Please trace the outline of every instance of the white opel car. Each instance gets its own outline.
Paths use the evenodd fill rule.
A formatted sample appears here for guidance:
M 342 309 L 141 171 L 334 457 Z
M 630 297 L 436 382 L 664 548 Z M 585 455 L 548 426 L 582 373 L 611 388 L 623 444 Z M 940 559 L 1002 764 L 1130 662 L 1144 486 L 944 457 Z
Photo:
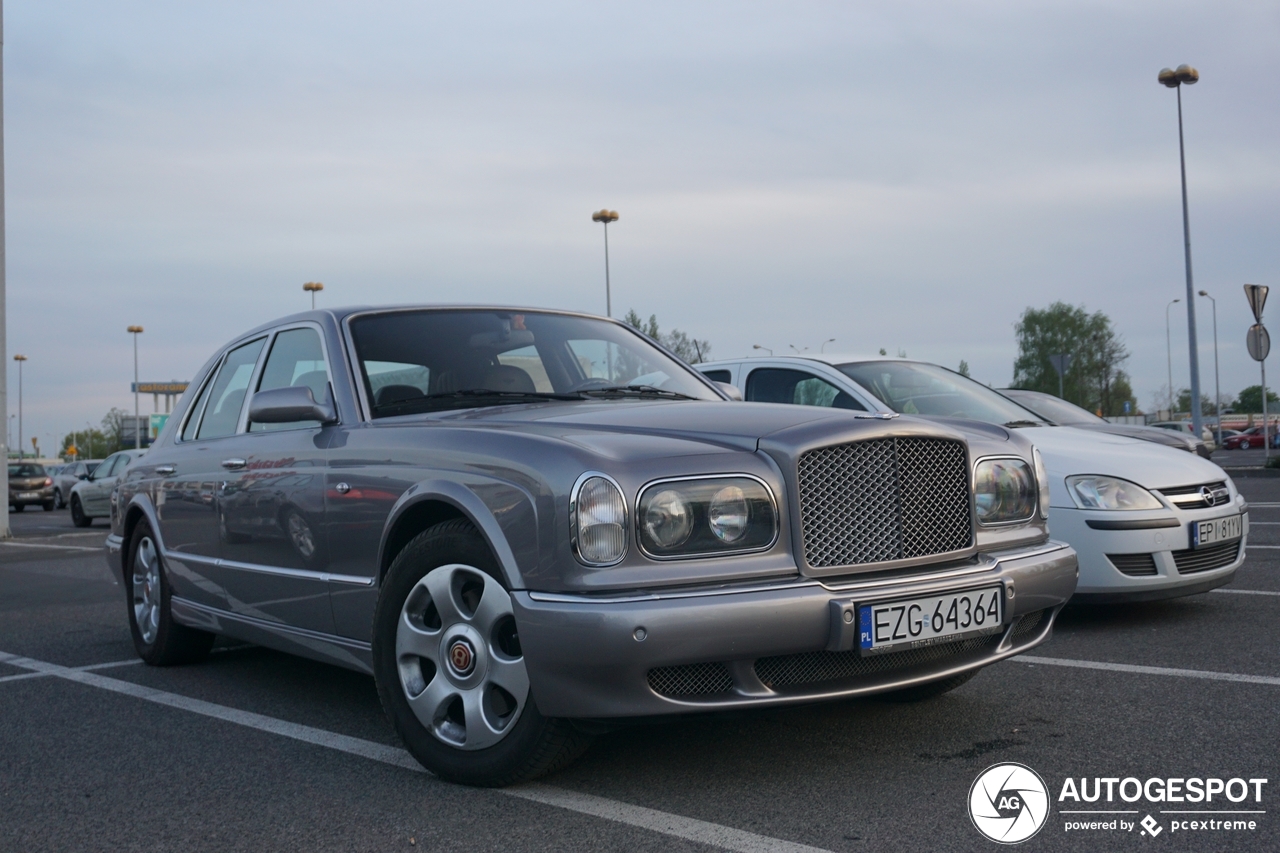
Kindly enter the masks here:
M 1157 600 L 1203 592 L 1229 583 L 1243 560 L 1248 529 L 1247 504 L 1222 468 L 1198 456 L 1143 441 L 1054 425 L 992 389 L 943 367 L 911 360 L 830 355 L 805 355 L 718 361 L 696 365 L 708 378 L 735 386 L 747 401 L 808 405 L 984 421 L 997 433 L 1023 429 L 1042 455 L 1051 482 L 1050 525 L 1054 537 L 1068 542 L 1078 552 L 1080 577 L 1075 599 L 1101 602 Z

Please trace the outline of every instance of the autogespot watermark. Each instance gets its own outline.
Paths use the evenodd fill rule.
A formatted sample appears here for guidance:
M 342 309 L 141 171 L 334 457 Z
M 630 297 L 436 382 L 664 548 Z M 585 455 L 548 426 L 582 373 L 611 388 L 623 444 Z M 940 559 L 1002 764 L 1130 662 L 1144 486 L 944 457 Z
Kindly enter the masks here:
M 1262 802 L 1268 779 L 1232 777 L 1096 777 L 1065 778 L 1056 799 L 1057 816 L 1065 833 L 1129 833 L 1151 839 L 1168 831 L 1170 836 L 1184 833 L 1211 834 L 1255 832 L 1266 812 Z M 1003 763 L 987 768 L 975 780 L 969 792 L 968 811 L 976 829 L 991 841 L 1013 845 L 1033 837 L 1049 821 L 1051 808 L 1049 789 L 1040 775 L 1023 764 Z

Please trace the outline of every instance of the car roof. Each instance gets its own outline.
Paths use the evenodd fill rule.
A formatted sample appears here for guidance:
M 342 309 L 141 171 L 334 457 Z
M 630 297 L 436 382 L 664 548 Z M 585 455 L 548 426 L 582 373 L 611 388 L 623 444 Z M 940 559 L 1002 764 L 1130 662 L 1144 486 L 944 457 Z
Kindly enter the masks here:
M 712 360 L 695 366 L 699 368 L 707 366 L 713 366 L 721 362 L 736 362 L 767 359 L 799 361 L 813 361 L 834 366 L 854 362 L 868 362 L 877 361 L 928 364 L 932 366 L 941 366 L 924 360 L 887 356 L 859 354 L 837 353 L 826 353 L 816 354 L 808 353 L 796 354 L 792 353 L 771 356 L 754 354 L 738 358 Z

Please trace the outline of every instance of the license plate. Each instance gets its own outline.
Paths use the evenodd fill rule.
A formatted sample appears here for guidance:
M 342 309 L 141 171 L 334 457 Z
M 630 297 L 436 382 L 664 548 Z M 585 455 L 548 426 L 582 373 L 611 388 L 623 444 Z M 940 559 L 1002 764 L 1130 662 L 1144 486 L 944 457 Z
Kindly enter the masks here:
M 859 607 L 859 644 L 863 655 L 927 646 L 942 642 L 998 632 L 1003 628 L 1003 586 L 995 586 L 920 598 L 863 605 Z
M 18 495 L 19 499 L 35 499 L 40 497 L 39 492 L 23 492 Z
M 1191 523 L 1191 547 L 1196 548 L 1242 538 L 1242 515 L 1234 515 L 1226 517 Z

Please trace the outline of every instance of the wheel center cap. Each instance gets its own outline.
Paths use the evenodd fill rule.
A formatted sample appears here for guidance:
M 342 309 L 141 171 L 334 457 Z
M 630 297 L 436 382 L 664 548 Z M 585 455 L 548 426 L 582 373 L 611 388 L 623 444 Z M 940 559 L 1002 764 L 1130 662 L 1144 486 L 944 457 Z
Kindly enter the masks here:
M 475 665 L 475 653 L 469 642 L 463 639 L 458 639 L 451 644 L 448 651 L 448 657 L 451 668 L 460 676 L 465 676 L 471 673 Z

